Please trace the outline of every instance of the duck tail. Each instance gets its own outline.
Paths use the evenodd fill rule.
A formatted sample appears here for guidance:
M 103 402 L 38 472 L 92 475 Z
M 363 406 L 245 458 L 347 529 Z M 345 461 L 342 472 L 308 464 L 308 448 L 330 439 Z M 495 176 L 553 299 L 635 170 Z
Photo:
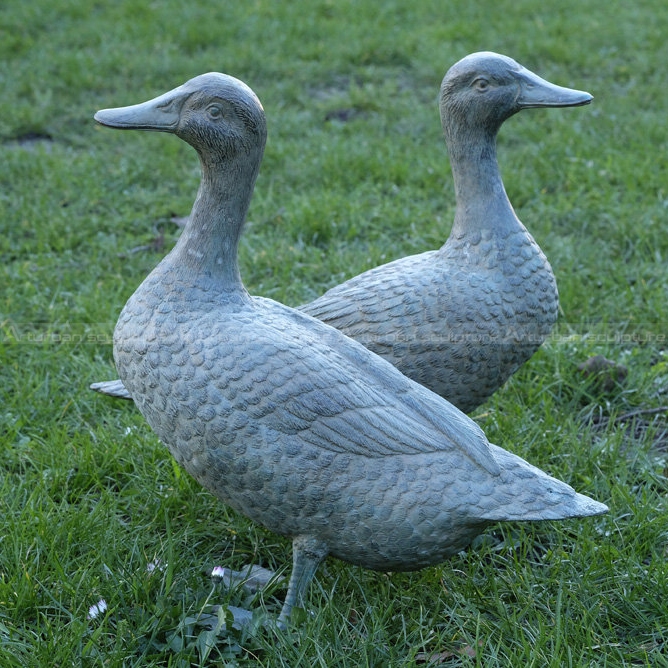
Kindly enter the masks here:
M 497 493 L 483 512 L 483 518 L 492 521 L 511 521 L 556 520 L 599 515 L 608 512 L 607 506 L 575 491 L 572 487 L 538 469 L 519 457 L 492 444 L 493 452 L 501 468 L 501 477 L 504 483 L 496 487 Z

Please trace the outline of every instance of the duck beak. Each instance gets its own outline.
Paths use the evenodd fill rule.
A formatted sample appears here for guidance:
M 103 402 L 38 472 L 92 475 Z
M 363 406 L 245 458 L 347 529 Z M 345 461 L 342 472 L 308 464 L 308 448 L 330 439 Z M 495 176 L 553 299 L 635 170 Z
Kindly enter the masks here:
M 97 112 L 94 116 L 95 121 L 104 126 L 121 129 L 137 129 L 170 132 L 174 132 L 178 125 L 183 104 L 191 91 L 185 91 L 183 86 L 141 104 L 117 108 L 104 109 Z
M 517 75 L 520 86 L 517 103 L 521 109 L 540 107 L 561 107 L 580 106 L 588 104 L 593 100 L 593 96 L 586 92 L 558 86 L 545 80 L 523 67 Z

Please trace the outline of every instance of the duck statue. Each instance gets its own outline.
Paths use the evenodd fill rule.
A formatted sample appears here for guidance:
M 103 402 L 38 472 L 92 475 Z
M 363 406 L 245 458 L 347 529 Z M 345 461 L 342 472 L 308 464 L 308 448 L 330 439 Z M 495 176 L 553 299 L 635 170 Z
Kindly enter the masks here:
M 560 107 L 584 105 L 593 100 L 590 94 L 553 85 L 506 56 L 487 52 L 470 54 L 449 69 L 440 87 L 440 113 L 454 181 L 456 209 L 450 236 L 440 249 L 402 258 L 363 273 L 335 287 L 300 309 L 357 339 L 406 374 L 469 413 L 486 400 L 539 348 L 550 332 L 558 316 L 558 293 L 555 278 L 546 256 L 514 212 L 503 185 L 496 158 L 496 136 L 503 122 L 520 110 L 537 107 Z
M 306 314 L 266 298 L 253 297 L 244 289 L 237 262 L 238 245 L 266 142 L 266 118 L 259 99 L 246 84 L 228 75 L 208 72 L 147 103 L 99 111 L 94 119 L 111 128 L 168 131 L 191 145 L 199 155 L 202 176 L 199 190 L 186 226 L 172 251 L 159 263 L 125 304 L 115 328 L 113 350 L 118 373 L 145 419 L 181 466 L 220 500 L 270 530 L 293 540 L 293 568 L 278 624 L 288 625 L 293 606 L 304 606 L 304 594 L 320 562 L 328 555 L 373 569 L 398 571 L 425 568 L 461 550 L 490 523 L 511 520 L 550 520 L 595 515 L 606 512 L 606 506 L 580 494 L 506 450 L 489 443 L 481 429 L 455 406 L 404 375 L 388 362 L 334 328 Z
M 448 70 L 440 89 L 440 112 L 455 185 L 456 209 L 451 235 L 440 249 L 402 258 L 361 274 L 333 288 L 299 309 L 343 331 L 395 365 L 401 372 L 450 401 L 466 413 L 473 410 L 491 396 L 544 342 L 558 317 L 558 295 L 556 281 L 547 258 L 516 215 L 504 189 L 496 158 L 496 136 L 503 122 L 522 109 L 538 107 L 562 107 L 588 104 L 593 98 L 588 93 L 556 86 L 533 74 L 508 57 L 488 52 L 469 54 Z M 94 383 L 90 388 L 115 397 L 132 398 L 120 380 Z

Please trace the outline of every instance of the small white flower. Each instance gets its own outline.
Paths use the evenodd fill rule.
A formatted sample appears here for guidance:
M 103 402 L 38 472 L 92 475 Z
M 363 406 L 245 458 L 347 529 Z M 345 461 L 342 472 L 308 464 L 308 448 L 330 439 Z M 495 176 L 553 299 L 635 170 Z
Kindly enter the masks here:
M 107 604 L 104 599 L 100 599 L 97 603 L 91 606 L 88 611 L 87 619 L 92 620 L 104 613 L 107 609 Z
M 221 566 L 217 566 L 212 569 L 211 573 L 211 577 L 220 578 L 225 578 L 226 576 L 226 569 Z
M 146 568 L 148 573 L 151 574 L 155 571 L 164 571 L 165 567 L 159 559 L 155 559 L 155 560 L 148 563 Z

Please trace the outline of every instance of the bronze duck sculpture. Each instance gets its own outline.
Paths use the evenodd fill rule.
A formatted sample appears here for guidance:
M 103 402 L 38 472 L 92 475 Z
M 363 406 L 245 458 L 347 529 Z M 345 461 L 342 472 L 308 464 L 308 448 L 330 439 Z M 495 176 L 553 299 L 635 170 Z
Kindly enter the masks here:
M 369 270 L 335 287 L 316 300 L 298 308 L 304 312 L 330 324 L 391 362 L 403 373 L 469 413 L 481 404 L 533 355 L 551 331 L 558 314 L 558 288 L 548 260 L 515 213 L 506 195 L 496 159 L 496 136 L 503 122 L 522 109 L 584 105 L 593 99 L 588 93 L 555 86 L 532 73 L 508 57 L 488 52 L 471 54 L 452 66 L 443 79 L 440 92 L 440 112 L 455 185 L 456 213 L 450 237 L 440 249 L 409 256 Z M 91 384 L 96 391 L 123 398 L 132 398 L 120 380 Z
M 124 306 L 114 332 L 114 356 L 119 376 L 146 420 L 182 467 L 221 501 L 293 542 L 293 569 L 278 624 L 287 624 L 293 605 L 303 606 L 303 596 L 321 560 L 328 555 L 377 570 L 411 570 L 434 564 L 464 548 L 488 524 L 502 520 L 542 520 L 594 515 L 607 511 L 606 506 L 580 494 L 516 456 L 488 442 L 480 428 L 461 411 L 431 391 L 402 375 L 395 367 L 339 331 L 314 318 L 269 299 L 250 296 L 242 284 L 236 252 L 266 142 L 266 119 L 259 99 L 245 83 L 224 74 L 208 73 L 143 104 L 97 112 L 94 119 L 108 127 L 171 132 L 194 147 L 200 158 L 202 179 L 190 217 L 175 247 L 148 276 Z
M 328 291 L 300 309 L 343 331 L 395 365 L 401 372 L 445 398 L 467 413 L 488 399 L 540 346 L 550 333 L 558 314 L 558 293 L 555 278 L 547 258 L 515 213 L 504 188 L 496 159 L 496 136 L 504 120 L 526 108 L 575 106 L 589 103 L 593 97 L 587 93 L 560 87 L 545 81 L 506 56 L 485 52 L 469 55 L 452 66 L 443 79 L 440 90 L 440 113 L 454 181 L 456 209 L 450 237 L 440 249 L 402 258 L 362 273 Z

